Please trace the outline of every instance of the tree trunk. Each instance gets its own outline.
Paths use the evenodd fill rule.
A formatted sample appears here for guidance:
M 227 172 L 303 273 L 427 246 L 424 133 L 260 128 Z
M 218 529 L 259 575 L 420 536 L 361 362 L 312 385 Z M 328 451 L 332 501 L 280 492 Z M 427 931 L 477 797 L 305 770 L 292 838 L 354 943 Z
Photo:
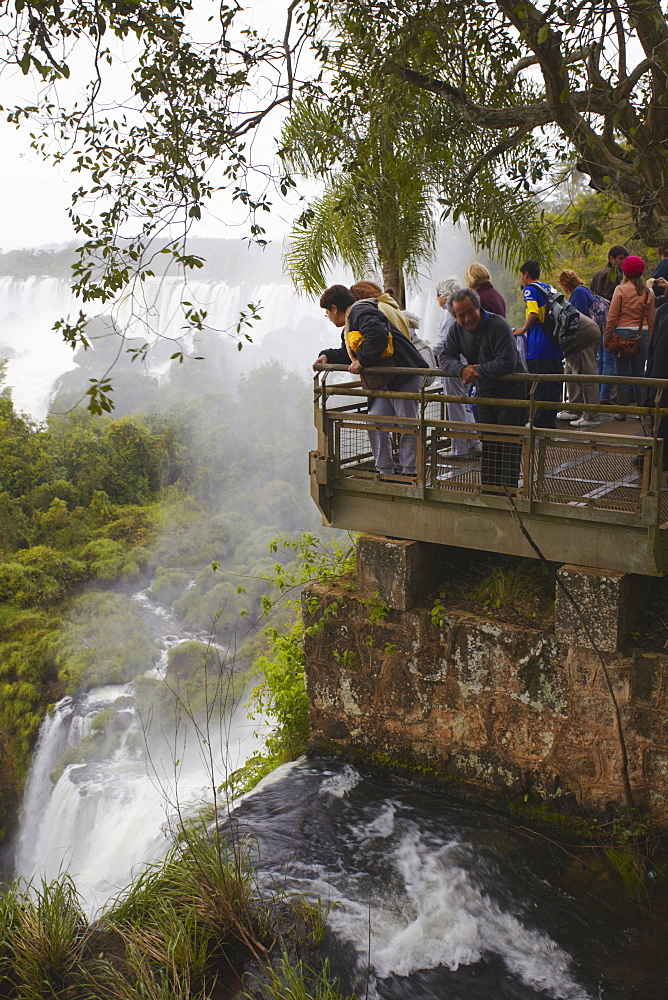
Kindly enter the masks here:
M 405 307 L 403 282 L 401 271 L 397 264 L 393 261 L 388 261 L 385 260 L 381 261 L 383 289 L 385 291 L 390 291 L 393 296 L 402 308 Z

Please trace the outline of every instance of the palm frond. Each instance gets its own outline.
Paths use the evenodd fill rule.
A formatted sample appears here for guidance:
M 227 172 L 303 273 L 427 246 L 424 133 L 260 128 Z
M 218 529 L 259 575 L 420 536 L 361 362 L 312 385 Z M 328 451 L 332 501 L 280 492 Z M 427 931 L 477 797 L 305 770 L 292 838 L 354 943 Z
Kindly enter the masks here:
M 355 202 L 355 191 L 350 178 L 337 177 L 319 198 L 313 200 L 300 221 L 293 229 L 289 238 L 289 245 L 284 258 L 286 269 L 298 290 L 310 295 L 319 294 L 327 284 L 326 271 L 339 262 L 349 266 L 355 274 L 362 274 L 375 267 L 376 251 L 362 207 Z

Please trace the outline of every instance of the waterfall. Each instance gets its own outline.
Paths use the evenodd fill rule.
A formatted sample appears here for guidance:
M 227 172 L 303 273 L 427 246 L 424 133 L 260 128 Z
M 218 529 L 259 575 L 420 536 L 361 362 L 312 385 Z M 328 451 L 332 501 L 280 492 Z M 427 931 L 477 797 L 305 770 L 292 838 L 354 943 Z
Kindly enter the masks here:
M 27 879 L 53 879 L 66 870 L 73 877 L 87 914 L 92 915 L 121 889 L 125 888 L 142 867 L 164 855 L 179 817 L 191 815 L 198 805 L 212 800 L 212 789 L 258 749 L 257 724 L 248 720 L 243 695 L 208 735 L 215 750 L 218 767 L 213 775 L 192 726 L 182 724 L 175 733 L 151 724 L 150 718 L 142 717 L 135 702 L 135 684 L 100 686 L 76 697 L 64 697 L 43 721 L 24 795 L 15 858 L 16 875 Z M 167 662 L 169 648 L 194 635 L 180 628 L 173 617 L 138 593 L 135 598 L 155 629 L 163 629 L 163 652 L 160 660 L 148 675 L 168 683 Z
M 232 281 L 219 281 L 162 277 L 148 278 L 136 288 L 104 306 L 87 302 L 85 311 L 91 316 L 112 315 L 118 331 L 137 344 L 146 340 L 153 344 L 159 337 L 180 339 L 185 349 L 192 347 L 190 335 L 184 333 L 186 324 L 182 302 L 190 302 L 193 308 L 207 313 L 204 322 L 204 344 L 215 338 L 224 342 L 235 336 L 241 311 L 248 312 L 248 303 L 261 304 L 260 319 L 244 329 L 253 340 L 239 356 L 235 371 L 245 373 L 263 362 L 278 360 L 288 369 L 306 373 L 320 348 L 337 344 L 339 335 L 325 320 L 316 299 L 298 295 L 275 258 L 249 258 L 245 273 L 238 265 Z M 68 279 L 35 275 L 25 278 L 0 276 L 0 358 L 9 358 L 8 381 L 17 409 L 41 420 L 47 415 L 53 385 L 63 374 L 78 367 L 73 350 L 52 327 L 59 318 L 77 316 L 81 305 L 73 296 Z M 446 273 L 463 273 L 474 254 L 466 237 L 451 230 L 441 238 L 438 255 L 431 269 L 434 278 L 425 275 L 408 295 L 407 308 L 422 317 L 421 337 L 434 341 L 441 313 L 434 294 L 435 282 Z M 147 355 L 148 374 L 162 376 L 168 372 L 174 345 L 165 341 L 169 349 Z M 332 281 L 347 281 L 352 277 L 342 268 L 332 277 Z M 91 339 L 91 351 L 95 352 L 95 339 Z

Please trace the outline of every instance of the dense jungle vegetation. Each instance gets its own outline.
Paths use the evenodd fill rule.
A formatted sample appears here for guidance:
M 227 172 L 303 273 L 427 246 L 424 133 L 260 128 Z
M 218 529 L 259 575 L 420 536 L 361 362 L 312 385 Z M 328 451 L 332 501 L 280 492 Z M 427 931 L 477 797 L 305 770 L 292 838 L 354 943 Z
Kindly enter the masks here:
M 128 681 L 155 665 L 159 651 L 128 593 L 150 585 L 153 595 L 188 623 L 226 635 L 234 655 L 249 663 L 264 647 L 250 628 L 260 611 L 276 556 L 267 547 L 279 532 L 302 530 L 317 523 L 307 490 L 306 456 L 313 433 L 308 382 L 272 363 L 232 383 L 220 376 L 216 364 L 175 365 L 168 382 L 149 381 L 139 389 L 117 385 L 118 408 L 113 415 L 94 415 L 82 408 L 65 409 L 86 372 L 79 369 L 64 378 L 50 417 L 41 425 L 16 411 L 7 387 L 0 392 L 0 794 L 3 816 L 13 815 L 36 735 L 47 707 L 63 696 L 103 683 Z M 190 669 L 201 669 L 200 656 L 185 657 Z M 143 409 L 127 412 L 143 396 Z

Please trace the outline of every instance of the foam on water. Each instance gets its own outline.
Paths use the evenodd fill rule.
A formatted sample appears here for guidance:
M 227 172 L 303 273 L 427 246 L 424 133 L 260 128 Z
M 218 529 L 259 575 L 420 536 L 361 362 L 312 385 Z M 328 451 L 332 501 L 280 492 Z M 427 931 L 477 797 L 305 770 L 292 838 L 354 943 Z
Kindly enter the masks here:
M 342 765 L 338 771 L 319 764 L 293 764 L 279 777 L 258 787 L 246 811 L 249 831 L 259 831 L 261 868 L 270 887 L 280 878 L 294 890 L 330 905 L 327 922 L 342 949 L 344 969 L 365 989 L 369 969 L 369 996 L 385 996 L 384 982 L 392 982 L 391 996 L 410 996 L 411 983 L 399 989 L 397 980 L 433 970 L 439 987 L 426 986 L 423 996 L 436 997 L 445 982 L 437 976 L 482 963 L 504 965 L 509 979 L 517 981 L 517 986 L 557 1000 L 592 1000 L 579 981 L 570 955 L 535 919 L 533 905 L 523 912 L 505 883 L 499 883 L 495 866 L 498 856 L 470 842 L 457 820 L 442 823 L 415 811 L 406 800 L 368 795 L 365 778 L 352 765 Z M 276 822 L 280 815 L 285 827 L 277 837 Z
M 454 841 L 437 850 L 423 839 L 416 826 L 402 835 L 387 857 L 390 876 L 383 889 L 364 901 L 357 896 L 358 879 L 349 880 L 344 893 L 338 880 L 334 890 L 326 894 L 324 882 L 319 885 L 320 894 L 339 899 L 329 916 L 330 925 L 342 941 L 352 945 L 357 954 L 360 976 L 370 964 L 375 981 L 392 976 L 408 976 L 417 971 L 444 966 L 451 970 L 477 963 L 486 956 L 496 954 L 502 959 L 508 970 L 528 986 L 543 991 L 556 1000 L 588 1000 L 588 995 L 574 979 L 570 957 L 546 934 L 529 928 L 515 915 L 503 909 L 478 887 L 457 858 L 461 853 L 461 845 Z M 385 838 L 393 834 L 394 810 L 389 805 L 366 829 L 367 836 Z M 369 935 L 372 941 L 369 961 Z
M 361 779 L 359 772 L 350 765 L 346 765 L 341 773 L 337 774 L 325 779 L 322 783 L 320 790 L 320 795 L 330 795 L 337 798 L 343 798 L 353 789 L 357 786 Z

